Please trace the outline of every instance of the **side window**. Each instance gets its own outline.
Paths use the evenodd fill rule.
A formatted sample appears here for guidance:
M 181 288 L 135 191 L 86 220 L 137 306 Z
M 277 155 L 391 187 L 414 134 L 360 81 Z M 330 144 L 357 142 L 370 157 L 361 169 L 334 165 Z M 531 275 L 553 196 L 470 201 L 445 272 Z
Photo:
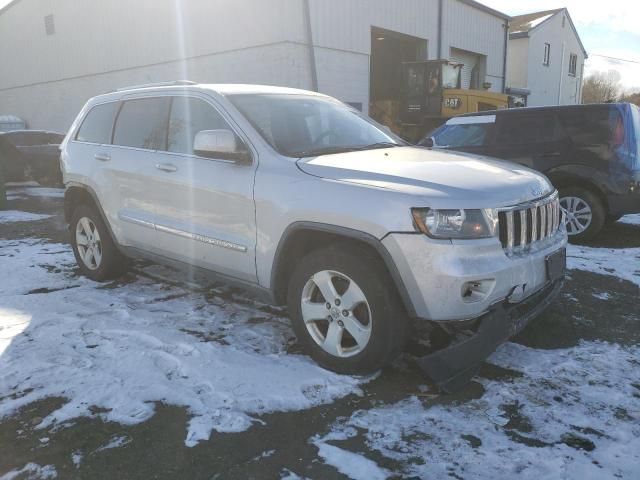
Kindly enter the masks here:
M 117 119 L 114 134 L 114 145 L 147 149 L 152 150 L 164 150 L 166 141 L 166 125 L 170 100 L 166 98 L 148 98 L 126 101 L 122 107 Z
M 499 132 L 497 136 L 497 140 L 498 144 L 507 145 L 513 145 L 537 143 L 553 141 L 555 138 L 556 124 L 555 117 L 551 115 L 531 115 L 525 116 L 503 115 L 499 124 Z
M 610 110 L 608 106 L 602 107 L 592 107 L 587 111 L 582 108 L 572 110 L 568 110 L 560 113 L 560 119 L 567 137 L 571 139 L 572 143 L 579 146 L 585 146 L 608 145 L 611 138 L 611 125 Z
M 544 46 L 544 52 L 543 65 L 545 66 L 549 66 L 550 64 L 551 46 L 549 43 L 545 43 Z
M 186 97 L 174 97 L 173 100 L 169 122 L 167 151 L 171 152 L 194 155 L 193 146 L 196 134 L 201 131 L 206 130 L 226 129 L 231 131 L 231 128 L 222 116 L 210 105 L 201 99 Z
M 470 124 L 448 125 L 444 127 L 435 135 L 435 139 L 437 146 L 454 148 L 463 147 L 470 147 L 483 146 L 486 144 L 490 131 L 494 125 L 490 123 L 482 124 Z
M 120 104 L 116 102 L 96 106 L 91 110 L 85 118 L 76 136 L 77 141 L 101 144 L 110 144 L 114 119 Z
M 570 54 L 569 69 L 569 75 L 572 76 L 576 76 L 577 68 L 577 54 Z

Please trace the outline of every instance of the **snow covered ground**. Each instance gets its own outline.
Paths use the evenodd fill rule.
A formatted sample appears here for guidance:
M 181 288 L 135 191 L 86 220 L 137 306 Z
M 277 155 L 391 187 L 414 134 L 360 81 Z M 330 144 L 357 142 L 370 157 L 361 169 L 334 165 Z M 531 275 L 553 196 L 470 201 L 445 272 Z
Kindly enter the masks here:
M 633 225 L 637 225 L 640 226 L 640 214 L 635 214 L 633 215 L 629 215 L 622 217 L 619 221 L 619 222 Z
M 570 245 L 567 252 L 567 265 L 569 269 L 585 270 L 603 275 L 614 276 L 634 283 L 640 287 L 640 248 L 617 249 L 605 248 L 596 248 L 581 246 Z
M 520 377 L 508 382 L 479 378 L 485 393 L 479 398 L 462 404 L 438 405 L 412 397 L 395 404 L 355 412 L 351 417 L 337 422 L 328 434 L 312 439 L 327 462 L 342 470 L 356 469 L 366 459 L 354 452 L 346 452 L 332 444 L 357 437 L 366 447 L 403 466 L 399 474 L 416 478 L 512 479 L 605 478 L 637 478 L 640 469 L 640 346 L 625 348 L 605 343 L 585 342 L 574 348 L 548 351 L 531 349 L 512 343 L 504 345 L 490 359 L 491 364 L 521 373 Z M 371 464 L 368 459 L 367 474 L 351 478 L 386 478 L 384 470 Z
M 4 270 L 21 274 L 0 276 L 0 419 L 39 399 L 56 396 L 68 398 L 69 402 L 43 420 L 40 427 L 58 426 L 81 416 L 93 416 L 96 407 L 106 412 L 99 414 L 105 419 L 127 424 L 142 422 L 154 414 L 154 402 L 185 406 L 193 416 L 184 442 L 190 446 L 209 438 L 212 431 L 235 432 L 249 428 L 254 420 L 252 415 L 270 412 L 306 409 L 359 391 L 363 379 L 337 375 L 319 368 L 310 359 L 285 352 L 292 341 L 292 332 L 282 316 L 251 302 L 232 302 L 222 289 L 219 297 L 205 298 L 202 292 L 196 293 L 142 276 L 135 278 L 128 284 L 100 285 L 75 276 L 73 255 L 69 246 L 32 240 L 0 241 L 0 260 Z M 155 268 L 166 276 L 171 271 Z
M 125 425 L 140 424 L 154 416 L 156 402 L 185 407 L 191 416 L 181 441 L 190 448 L 219 433 L 245 431 L 264 421 L 257 417 L 269 412 L 304 411 L 314 406 L 331 404 L 347 396 L 368 393 L 370 379 L 336 375 L 321 369 L 306 357 L 291 353 L 295 339 L 283 312 L 245 298 L 224 287 L 210 289 L 173 280 L 173 271 L 153 265 L 128 274 L 122 281 L 99 285 L 76 275 L 71 247 L 34 238 L 15 240 L 0 240 L 0 270 L 0 293 L 0 423 L 26 405 L 47 397 L 65 398 L 65 402 L 37 424 L 43 433 L 72 427 L 80 417 L 97 417 Z M 352 479 L 417 478 L 458 478 L 473 479 L 640 478 L 640 345 L 623 346 L 599 341 L 583 341 L 573 347 L 553 350 L 534 349 L 513 343 L 502 346 L 488 361 L 502 374 L 474 379 L 483 389 L 472 399 L 451 401 L 420 393 L 389 404 L 373 399 L 367 406 L 319 428 L 308 440 L 319 462 Z M 588 271 L 640 285 L 640 248 L 617 249 L 569 246 L 568 268 Z M 76 469 L 95 454 L 129 448 L 134 441 L 125 432 L 108 436 L 94 450 L 74 451 L 71 457 Z M 32 461 L 0 478 L 55 478 L 59 471 L 48 461 Z M 59 190 L 20 186 L 9 191 L 15 198 L 35 196 L 59 201 Z M 47 220 L 50 215 L 0 211 L 0 223 Z M 605 303 L 613 292 L 604 288 L 590 295 Z M 289 465 L 279 466 L 288 478 L 300 478 Z M 620 222 L 640 224 L 639 216 L 628 216 Z M 263 462 L 279 453 L 265 448 Z
M 0 224 L 5 223 L 20 222 L 35 221 L 50 218 L 50 215 L 45 215 L 32 213 L 13 210 L 0 210 Z
M 30 197 L 53 198 L 64 198 L 64 189 L 58 188 L 48 188 L 36 186 L 30 184 L 26 184 L 17 188 L 11 188 L 7 193 L 7 199 L 9 200 L 24 199 Z

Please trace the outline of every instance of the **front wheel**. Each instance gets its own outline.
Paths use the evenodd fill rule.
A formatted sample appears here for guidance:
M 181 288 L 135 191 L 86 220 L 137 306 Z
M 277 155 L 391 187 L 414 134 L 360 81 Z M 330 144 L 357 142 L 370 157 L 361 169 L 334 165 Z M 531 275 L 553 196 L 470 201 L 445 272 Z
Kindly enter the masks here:
M 294 330 L 299 342 L 310 356 L 323 367 L 339 373 L 350 374 L 367 374 L 375 372 L 392 361 L 404 346 L 407 318 L 401 303 L 385 268 L 377 258 L 365 256 L 349 245 L 336 245 L 310 253 L 299 262 L 290 279 L 288 295 L 288 304 Z
M 579 187 L 568 187 L 560 191 L 560 205 L 565 216 L 566 226 L 570 240 L 581 241 L 586 241 L 591 240 L 599 234 L 605 224 L 606 212 L 601 200 L 592 192 L 586 189 Z

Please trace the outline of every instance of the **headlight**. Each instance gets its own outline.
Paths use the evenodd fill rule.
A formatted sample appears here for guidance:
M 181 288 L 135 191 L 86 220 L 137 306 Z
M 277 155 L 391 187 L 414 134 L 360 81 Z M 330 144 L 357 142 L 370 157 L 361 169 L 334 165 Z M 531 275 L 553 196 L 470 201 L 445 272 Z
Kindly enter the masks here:
M 438 210 L 426 208 L 412 208 L 412 215 L 416 229 L 434 238 L 445 239 L 467 239 L 488 238 L 497 236 L 498 228 L 498 211 L 493 209 L 466 209 Z

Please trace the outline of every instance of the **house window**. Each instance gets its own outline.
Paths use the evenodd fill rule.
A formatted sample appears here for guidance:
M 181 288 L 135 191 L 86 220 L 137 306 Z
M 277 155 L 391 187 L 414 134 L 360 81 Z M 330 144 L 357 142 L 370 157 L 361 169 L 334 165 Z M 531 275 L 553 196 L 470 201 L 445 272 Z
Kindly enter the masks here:
M 577 54 L 570 54 L 569 69 L 569 75 L 572 76 L 576 76 L 577 68 Z
M 550 56 L 551 46 L 549 43 L 545 43 L 544 52 L 544 56 L 543 65 L 548 66 L 550 65 Z

